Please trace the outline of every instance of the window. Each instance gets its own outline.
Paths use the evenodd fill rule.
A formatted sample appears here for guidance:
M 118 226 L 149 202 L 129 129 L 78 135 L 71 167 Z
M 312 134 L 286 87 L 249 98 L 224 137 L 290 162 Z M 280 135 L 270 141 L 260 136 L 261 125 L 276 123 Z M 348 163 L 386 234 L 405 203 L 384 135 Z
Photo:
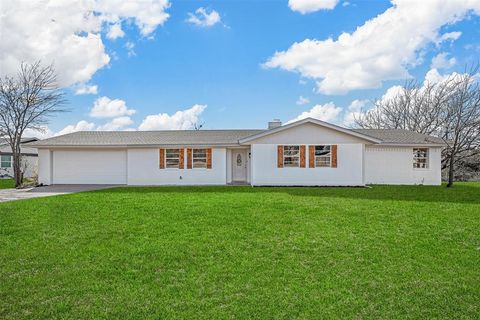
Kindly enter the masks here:
M 329 145 L 316 145 L 315 148 L 314 154 L 315 160 L 315 167 L 330 167 L 331 165 L 331 146 Z
M 168 168 L 179 168 L 179 149 L 166 149 L 165 152 L 165 159 L 166 159 L 165 163 L 166 163 L 165 167 Z
M 207 149 L 193 149 L 192 156 L 193 168 L 207 168 Z
M 12 166 L 12 162 L 11 157 L 10 155 L 1 155 L 0 160 L 0 167 L 3 168 L 10 168 Z
M 417 168 L 424 169 L 428 168 L 428 148 L 414 148 L 413 151 L 413 168 Z
M 283 149 L 283 166 L 286 167 L 299 167 L 300 161 L 300 146 L 284 146 Z

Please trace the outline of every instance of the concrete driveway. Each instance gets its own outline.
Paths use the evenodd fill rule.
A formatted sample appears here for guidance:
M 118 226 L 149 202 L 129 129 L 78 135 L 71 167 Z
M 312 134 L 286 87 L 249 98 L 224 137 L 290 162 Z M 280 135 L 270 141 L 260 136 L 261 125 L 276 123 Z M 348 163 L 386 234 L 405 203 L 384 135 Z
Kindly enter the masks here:
M 0 189 L 0 202 L 12 201 L 17 200 L 25 199 L 58 195 L 97 190 L 115 187 L 119 185 L 52 185 L 50 186 L 46 186 L 29 188 L 21 189 Z

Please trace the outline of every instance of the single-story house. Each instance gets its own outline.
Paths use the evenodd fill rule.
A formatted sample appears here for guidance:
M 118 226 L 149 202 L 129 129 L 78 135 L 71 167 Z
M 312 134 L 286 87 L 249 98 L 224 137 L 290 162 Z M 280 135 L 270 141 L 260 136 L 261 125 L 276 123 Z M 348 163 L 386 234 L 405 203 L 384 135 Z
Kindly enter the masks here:
M 39 151 L 39 182 L 45 184 L 113 184 L 136 185 L 206 185 L 249 184 L 255 186 L 363 186 L 367 184 L 414 184 L 437 185 L 441 184 L 441 150 L 444 145 L 442 139 L 404 130 L 349 129 L 310 118 L 283 125 L 278 120 L 269 123 L 268 129 L 258 130 L 194 130 L 83 132 L 76 132 L 32 143 Z
M 22 159 L 22 167 L 24 171 L 24 177 L 32 177 L 36 174 L 37 170 L 37 164 L 38 154 L 37 149 L 26 144 L 37 141 L 39 140 L 36 138 L 22 138 L 20 148 Z M 13 169 L 13 162 L 12 149 L 6 138 L 0 138 L 0 178 L 10 178 L 14 176 Z

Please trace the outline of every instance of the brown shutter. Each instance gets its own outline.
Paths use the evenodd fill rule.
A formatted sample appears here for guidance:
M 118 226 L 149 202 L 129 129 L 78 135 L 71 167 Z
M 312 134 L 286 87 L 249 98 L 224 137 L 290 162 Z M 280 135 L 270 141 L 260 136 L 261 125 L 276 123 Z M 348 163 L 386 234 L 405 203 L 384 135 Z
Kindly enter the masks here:
M 309 148 L 309 166 L 310 168 L 314 168 L 315 166 L 315 147 L 314 145 L 310 145 Z
M 300 166 L 301 168 L 305 168 L 306 164 L 306 147 L 305 145 L 301 145 L 300 148 Z
M 181 148 L 179 150 L 179 169 L 184 169 L 184 150 L 185 149 Z
M 191 148 L 187 148 L 187 169 L 192 169 L 192 150 Z
M 213 149 L 210 148 L 206 149 L 207 153 L 206 152 L 207 158 L 207 169 L 211 169 L 212 167 L 212 150 Z
M 283 168 L 283 147 L 282 145 L 278 145 L 277 148 L 277 167 L 279 168 Z
M 165 149 L 161 148 L 159 150 L 159 167 L 160 169 L 164 169 L 165 167 Z
M 337 145 L 332 145 L 331 148 L 332 157 L 331 160 L 331 167 L 333 168 L 337 168 Z

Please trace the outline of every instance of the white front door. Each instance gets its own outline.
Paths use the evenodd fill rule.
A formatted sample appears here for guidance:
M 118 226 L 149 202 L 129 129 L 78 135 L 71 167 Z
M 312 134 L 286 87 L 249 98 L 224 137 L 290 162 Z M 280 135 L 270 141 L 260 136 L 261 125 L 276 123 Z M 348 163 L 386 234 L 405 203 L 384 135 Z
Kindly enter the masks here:
M 232 153 L 232 180 L 236 182 L 246 182 L 247 180 L 247 161 L 248 163 L 247 155 L 247 151 L 245 150 L 233 150 Z

